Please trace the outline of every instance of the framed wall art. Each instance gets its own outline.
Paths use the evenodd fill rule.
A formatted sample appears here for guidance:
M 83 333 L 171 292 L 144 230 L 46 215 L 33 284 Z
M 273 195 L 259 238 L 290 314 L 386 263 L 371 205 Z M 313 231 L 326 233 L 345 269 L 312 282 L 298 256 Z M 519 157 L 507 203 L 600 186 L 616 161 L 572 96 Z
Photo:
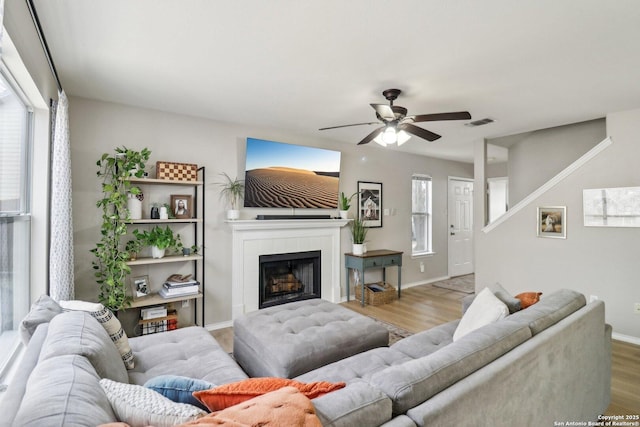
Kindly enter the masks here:
M 192 218 L 192 195 L 171 195 L 171 207 L 173 215 L 178 219 L 187 219 Z
M 537 207 L 537 237 L 553 238 L 566 239 L 566 206 L 550 206 L 546 207 Z
M 143 276 L 131 277 L 131 283 L 132 295 L 134 300 L 144 297 L 150 294 L 150 283 L 148 274 Z
M 382 227 L 382 183 L 358 181 L 358 217 L 363 223 L 365 227 Z

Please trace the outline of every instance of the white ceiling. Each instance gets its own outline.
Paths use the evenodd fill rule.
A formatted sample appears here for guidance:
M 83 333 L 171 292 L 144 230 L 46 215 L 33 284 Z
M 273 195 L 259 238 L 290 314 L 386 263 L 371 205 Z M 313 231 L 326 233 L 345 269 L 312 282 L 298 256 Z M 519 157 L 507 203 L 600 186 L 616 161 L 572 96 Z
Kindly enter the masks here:
M 376 120 L 370 103 L 387 103 L 380 93 L 389 87 L 404 90 L 395 104 L 408 108 L 409 115 L 466 110 L 476 119 L 491 117 L 497 122 L 476 129 L 463 126 L 464 121 L 423 123 L 419 125 L 444 136 L 432 143 L 414 137 L 402 147 L 402 151 L 472 162 L 474 141 L 604 117 L 607 113 L 640 107 L 640 2 L 636 0 L 347 0 L 302 1 L 298 0 L 109 0 L 35 0 L 35 6 L 66 94 L 214 119 L 218 121 L 270 127 L 354 145 L 376 127 L 364 126 L 318 131 L 322 127 Z M 361 150 L 383 149 L 372 143 Z

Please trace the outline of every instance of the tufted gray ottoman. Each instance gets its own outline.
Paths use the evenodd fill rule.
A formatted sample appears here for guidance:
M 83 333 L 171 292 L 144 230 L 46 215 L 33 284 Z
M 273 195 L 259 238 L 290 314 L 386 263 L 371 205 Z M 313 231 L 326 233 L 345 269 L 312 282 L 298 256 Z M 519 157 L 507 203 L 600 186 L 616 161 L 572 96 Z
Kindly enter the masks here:
M 250 313 L 234 320 L 234 357 L 250 377 L 270 376 L 292 378 L 317 368 L 367 350 L 388 345 L 388 330 L 371 319 L 338 305 L 319 299 L 312 299 L 272 307 Z

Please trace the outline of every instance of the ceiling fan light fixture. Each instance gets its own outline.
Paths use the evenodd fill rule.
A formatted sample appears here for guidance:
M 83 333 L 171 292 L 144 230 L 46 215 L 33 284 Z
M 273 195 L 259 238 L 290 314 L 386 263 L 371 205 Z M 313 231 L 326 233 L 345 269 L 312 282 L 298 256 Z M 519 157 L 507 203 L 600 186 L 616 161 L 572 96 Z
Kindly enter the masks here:
M 397 133 L 395 127 L 391 126 L 387 126 L 383 132 L 381 137 L 382 141 L 386 144 L 393 144 L 397 142 Z
M 411 138 L 411 135 L 405 131 L 404 130 L 400 130 L 397 134 L 397 145 L 400 146 L 404 144 L 406 142 Z
M 383 147 L 386 147 L 387 145 L 382 139 L 382 133 L 381 133 L 373 139 L 373 141 Z

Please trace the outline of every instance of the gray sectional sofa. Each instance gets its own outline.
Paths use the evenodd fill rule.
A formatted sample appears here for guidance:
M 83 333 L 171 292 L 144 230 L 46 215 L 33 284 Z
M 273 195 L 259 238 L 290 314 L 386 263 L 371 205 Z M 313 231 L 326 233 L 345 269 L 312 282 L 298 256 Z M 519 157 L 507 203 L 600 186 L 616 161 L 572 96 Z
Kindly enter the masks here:
M 557 421 L 593 421 L 606 410 L 610 400 L 611 356 L 611 330 L 604 322 L 604 305 L 600 300 L 586 305 L 584 296 L 568 289 L 544 297 L 538 304 L 476 330 L 453 343 L 452 338 L 457 325 L 455 321 L 406 338 L 389 347 L 376 348 L 321 367 L 297 377 L 299 381 L 346 381 L 347 387 L 312 400 L 319 417 L 325 426 L 503 426 L 522 425 L 551 426 Z M 94 425 L 117 420 L 99 383 L 100 378 L 140 384 L 157 375 L 170 374 L 202 379 L 215 384 L 223 384 L 247 378 L 245 373 L 205 329 L 195 327 L 129 339 L 136 363 L 135 369 L 127 371 L 108 335 L 95 319 L 83 312 L 65 312 L 38 326 L 30 341 L 18 372 L 1 402 L 2 426 L 47 426 Z

